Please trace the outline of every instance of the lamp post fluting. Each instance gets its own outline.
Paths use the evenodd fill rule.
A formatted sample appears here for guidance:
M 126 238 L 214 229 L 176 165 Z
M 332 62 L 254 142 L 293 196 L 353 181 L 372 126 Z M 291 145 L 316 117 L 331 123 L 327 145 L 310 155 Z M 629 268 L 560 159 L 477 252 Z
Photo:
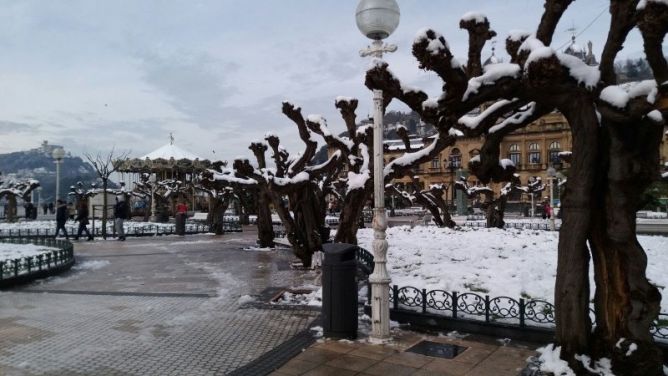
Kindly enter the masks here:
M 388 244 L 386 239 L 387 219 L 385 211 L 384 192 L 383 123 L 384 110 L 383 105 L 383 92 L 379 90 L 373 90 L 374 117 L 373 132 L 373 140 L 374 216 L 372 225 L 374 232 L 374 239 L 372 244 L 374 256 L 374 272 L 368 277 L 371 285 L 372 308 L 372 329 L 370 337 L 371 342 L 383 342 L 390 338 L 389 323 L 389 286 L 391 279 L 387 270 L 386 259 Z M 360 51 L 360 56 L 365 57 L 382 58 L 383 53 L 396 51 L 397 45 L 384 44 L 382 40 L 388 37 L 398 26 L 400 14 L 398 5 L 395 0 L 361 0 L 357 6 L 356 15 L 357 26 L 363 35 L 373 40 L 370 46 Z
M 60 197 L 60 170 L 63 159 L 65 155 L 65 152 L 63 148 L 55 148 L 52 153 L 52 157 L 54 158 L 56 165 L 56 201 L 61 198 Z
M 550 230 L 554 231 L 556 228 L 553 205 L 554 205 L 554 180 L 556 176 L 556 169 L 552 167 L 547 168 L 547 173 L 549 180 L 549 207 L 551 211 L 549 218 Z

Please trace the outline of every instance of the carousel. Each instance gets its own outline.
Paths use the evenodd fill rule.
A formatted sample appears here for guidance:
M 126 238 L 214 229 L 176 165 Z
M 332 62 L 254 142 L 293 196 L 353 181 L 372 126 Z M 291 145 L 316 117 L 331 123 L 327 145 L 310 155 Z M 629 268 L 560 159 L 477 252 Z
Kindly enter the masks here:
M 120 180 L 124 182 L 133 192 L 133 196 L 137 197 L 135 209 L 142 209 L 151 220 L 162 221 L 168 220 L 169 216 L 174 214 L 177 202 L 187 203 L 191 210 L 201 210 L 206 205 L 206 199 L 196 189 L 199 174 L 212 166 L 211 161 L 202 158 L 193 153 L 175 145 L 173 136 L 170 132 L 169 143 L 140 158 L 117 160 L 117 172 L 121 174 Z

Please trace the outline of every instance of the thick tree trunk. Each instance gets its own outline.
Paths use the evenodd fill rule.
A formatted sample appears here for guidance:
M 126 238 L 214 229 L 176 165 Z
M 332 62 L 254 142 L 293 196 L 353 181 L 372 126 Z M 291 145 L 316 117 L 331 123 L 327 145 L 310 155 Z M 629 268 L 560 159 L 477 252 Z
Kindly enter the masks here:
M 270 199 L 265 192 L 259 189 L 257 197 L 257 207 L 258 211 L 257 216 L 257 222 L 259 246 L 264 248 L 269 247 L 274 247 L 274 243 L 273 240 L 275 236 L 272 225 L 271 212 L 269 205 Z
M 647 256 L 636 238 L 636 212 L 639 208 L 642 194 L 658 173 L 659 145 L 662 130 L 660 126 L 648 124 L 612 124 L 608 122 L 602 130 L 602 150 L 599 157 L 600 161 L 598 184 L 601 192 L 596 201 L 596 212 L 601 214 L 594 217 L 591 241 L 596 283 L 595 306 L 597 324 L 594 335 L 594 354 L 597 358 L 606 357 L 612 359 L 614 373 L 626 375 L 662 375 L 662 353 L 654 344 L 649 329 L 660 310 L 661 295 L 656 287 L 650 284 L 646 276 Z M 638 348 L 626 356 L 632 343 Z
M 370 195 L 369 191 L 365 189 L 356 189 L 346 194 L 343 207 L 340 215 L 339 224 L 334 242 L 340 243 L 357 244 L 356 234 L 359 227 L 359 219 L 362 214 L 363 208 Z
M 496 228 L 503 229 L 505 226 L 504 216 L 505 212 L 505 208 L 507 200 L 507 196 L 502 196 L 497 199 L 491 201 L 487 203 L 486 214 L 486 228 Z
M 593 105 L 587 105 L 591 100 L 571 98 L 563 112 L 567 119 L 571 128 L 573 143 L 573 157 L 568 181 L 563 195 L 562 208 L 563 213 L 558 246 L 558 259 L 555 289 L 555 302 L 556 340 L 562 347 L 562 358 L 568 360 L 571 367 L 577 370 L 583 368 L 575 360 L 574 355 L 589 353 L 590 346 L 591 320 L 589 316 L 589 254 L 587 242 L 591 224 L 591 199 L 594 195 L 593 188 L 598 146 L 598 120 Z
M 5 213 L 8 222 L 15 222 L 17 219 L 17 203 L 16 196 L 10 193 L 7 197 L 8 202 L 7 209 L 8 207 L 7 213 Z
M 152 200 L 153 200 L 152 194 L 149 194 L 149 200 L 147 206 L 144 211 L 144 215 L 143 220 L 145 222 L 149 222 L 150 220 L 152 204 Z
M 210 228 L 216 235 L 220 235 L 224 234 L 224 214 L 227 209 L 229 205 L 229 199 L 218 199 L 214 197 L 209 198 L 214 202 L 210 202 L 210 211 L 207 216 Z

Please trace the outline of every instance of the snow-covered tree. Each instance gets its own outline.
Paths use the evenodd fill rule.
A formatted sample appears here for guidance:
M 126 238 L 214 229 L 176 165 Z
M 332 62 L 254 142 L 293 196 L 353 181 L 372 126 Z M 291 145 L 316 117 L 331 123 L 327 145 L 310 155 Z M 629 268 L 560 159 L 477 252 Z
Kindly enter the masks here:
M 273 245 L 273 230 L 270 233 L 271 215 L 268 211 L 269 203 L 273 206 L 286 229 L 286 235 L 296 255 L 306 267 L 310 267 L 314 252 L 321 251 L 325 226 L 326 205 L 325 196 L 327 187 L 324 182 L 334 173 L 340 157 L 340 153 L 336 153 L 325 162 L 318 165 L 308 165 L 316 154 L 317 142 L 313 139 L 308 124 L 312 120 L 305 120 L 301 113 L 301 109 L 288 102 L 283 102 L 282 112 L 296 124 L 300 138 L 305 144 L 305 149 L 294 157 L 280 145 L 280 139 L 272 133 L 266 133 L 264 141 L 253 142 L 249 148 L 254 154 L 257 165 L 253 166 L 247 159 L 235 159 L 232 169 L 220 172 L 212 171 L 211 180 L 231 184 L 241 184 L 258 190 L 258 222 L 261 246 Z M 275 168 L 268 166 L 266 152 L 270 149 Z M 272 235 L 270 240 L 267 235 Z
M 346 166 L 343 170 L 347 170 L 347 176 L 344 180 L 343 208 L 341 212 L 335 241 L 344 243 L 357 244 L 356 234 L 358 229 L 358 221 L 362 213 L 362 209 L 371 198 L 373 193 L 373 181 L 371 172 L 373 168 L 373 129 L 371 125 L 357 126 L 355 111 L 358 105 L 358 99 L 346 97 L 337 97 L 335 105 L 341 114 L 347 129 L 348 137 L 337 136 L 330 131 L 324 118 L 320 117 L 310 117 L 308 122 L 310 130 L 322 136 L 329 148 L 342 154 L 341 162 Z M 447 132 L 434 135 L 427 146 L 418 150 L 414 150 L 409 147 L 404 153 L 386 166 L 384 170 L 385 179 L 384 184 L 389 184 L 392 180 L 408 175 L 412 175 L 412 171 L 420 164 L 429 161 L 439 154 L 445 148 L 454 144 L 457 132 Z M 392 97 L 387 97 L 384 101 L 385 107 L 391 101 Z
M 506 39 L 506 49 L 511 57 L 510 63 L 491 64 L 482 69 L 479 58 L 484 44 L 495 35 L 486 16 L 470 12 L 460 20 L 460 27 L 469 32 L 468 60 L 465 66 L 456 61 L 444 37 L 432 29 L 420 30 L 411 49 L 421 68 L 433 71 L 443 82 L 443 94 L 435 100 L 429 100 L 425 93 L 416 89 L 407 90 L 391 72 L 385 62 L 377 61 L 367 73 L 366 84 L 371 89 L 382 89 L 385 95 L 399 99 L 436 126 L 439 132 L 457 129 L 466 135 L 485 138 L 479 161 L 471 168 L 481 182 L 506 181 L 513 169 L 500 158 L 500 143 L 506 135 L 529 124 L 551 111 L 559 110 L 568 121 L 573 139 L 571 166 L 562 199 L 562 224 L 558 250 L 558 262 L 555 295 L 556 339 L 561 348 L 561 355 L 579 374 L 594 364 L 579 360 L 578 354 L 591 354 L 591 359 L 610 358 L 615 373 L 659 376 L 662 372 L 662 354 L 654 344 L 649 328 L 658 315 L 661 294 L 646 278 L 647 258 L 635 235 L 635 215 L 644 189 L 659 176 L 659 145 L 668 110 L 668 66 L 662 52 L 662 42 L 668 29 L 668 5 L 665 0 L 612 0 L 609 7 L 611 21 L 599 68 L 588 66 L 578 58 L 555 51 L 550 45 L 556 26 L 572 0 L 546 0 L 543 14 L 535 33 L 511 32 Z M 655 79 L 633 84 L 617 85 L 613 62 L 630 31 L 635 27 L 639 29 L 644 42 L 645 53 Z M 589 262 L 591 257 L 594 264 L 596 328 L 592 327 L 589 311 Z M 486 108 L 477 116 L 466 115 L 483 104 Z M 637 350 L 625 356 L 632 343 Z
M 109 177 L 118 170 L 119 164 L 117 161 L 125 159 L 128 154 L 127 152 L 118 154 L 113 148 L 109 153 L 105 154 L 99 153 L 94 156 L 86 153 L 84 156 L 93 167 L 98 176 L 102 182 L 102 191 L 106 192 L 108 188 Z M 104 239 L 106 239 L 107 233 L 107 228 L 106 224 L 108 219 L 108 214 L 106 209 L 108 204 L 106 193 L 103 196 L 103 205 L 104 209 L 102 212 L 102 235 Z
M 19 198 L 26 202 L 31 202 L 31 195 L 32 191 L 40 186 L 39 180 L 31 179 L 16 180 L 14 179 L 9 179 L 5 181 L 0 181 L 0 198 L 6 197 L 8 204 L 7 210 L 5 214 L 8 222 L 12 222 L 16 220 L 17 206 L 17 198 Z
M 443 197 L 447 195 L 447 186 L 443 184 L 436 184 L 430 185 L 428 189 L 421 190 L 419 187 L 419 180 L 417 176 L 414 176 L 411 182 L 412 191 L 401 189 L 395 184 L 386 184 L 386 192 L 402 199 L 412 206 L 417 204 L 429 211 L 435 224 L 439 227 L 446 227 L 453 228 L 457 225 L 452 219 L 447 207 L 447 205 Z

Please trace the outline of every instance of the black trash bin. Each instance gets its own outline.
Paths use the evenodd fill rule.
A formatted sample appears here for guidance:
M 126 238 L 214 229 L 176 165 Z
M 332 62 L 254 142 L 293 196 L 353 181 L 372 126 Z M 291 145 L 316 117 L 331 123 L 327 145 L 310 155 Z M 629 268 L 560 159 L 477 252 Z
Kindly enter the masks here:
M 176 215 L 175 220 L 175 231 L 177 235 L 185 235 L 185 229 L 186 215 L 182 213 L 180 213 Z
M 324 336 L 330 338 L 340 338 L 353 339 L 357 338 L 358 320 L 358 303 L 356 275 L 356 252 L 357 246 L 343 243 L 329 243 L 323 245 L 324 258 L 322 268 L 322 316 Z

